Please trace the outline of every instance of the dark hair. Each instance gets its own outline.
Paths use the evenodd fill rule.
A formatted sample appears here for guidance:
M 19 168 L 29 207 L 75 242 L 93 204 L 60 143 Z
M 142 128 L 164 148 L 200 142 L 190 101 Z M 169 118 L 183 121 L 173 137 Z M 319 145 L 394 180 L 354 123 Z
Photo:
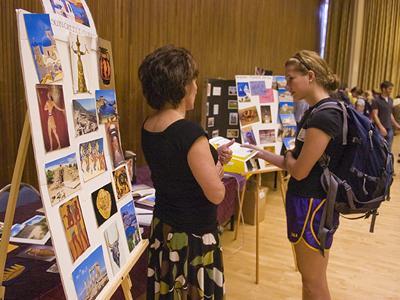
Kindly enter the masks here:
M 285 63 L 285 67 L 294 66 L 295 70 L 305 75 L 310 71 L 314 72 L 317 83 L 329 92 L 335 91 L 338 87 L 338 78 L 332 71 L 325 60 L 320 57 L 316 52 L 308 50 L 301 50 L 295 54 Z
M 394 86 L 392 82 L 386 80 L 384 81 L 380 84 L 380 88 L 381 90 L 389 88 Z
M 183 48 L 175 47 L 171 45 L 167 45 L 157 49 L 145 57 L 139 68 L 138 74 L 141 82 L 143 93 L 149 105 L 153 108 L 158 110 L 164 107 L 165 103 L 170 103 L 173 107 L 177 107 L 186 94 L 185 87 L 198 76 L 198 72 L 197 65 L 190 52 Z
M 357 95 L 357 96 L 361 96 L 363 94 L 363 90 L 360 88 L 356 86 L 352 88 L 350 92 L 353 94 L 353 93 Z

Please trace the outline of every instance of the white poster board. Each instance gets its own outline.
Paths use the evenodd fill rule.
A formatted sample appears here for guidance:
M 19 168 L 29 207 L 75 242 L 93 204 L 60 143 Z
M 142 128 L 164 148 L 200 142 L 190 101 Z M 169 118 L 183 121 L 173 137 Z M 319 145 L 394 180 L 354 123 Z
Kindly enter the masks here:
M 119 133 L 114 126 L 106 132 L 106 124 L 99 122 L 100 111 L 108 102 L 104 100 L 99 104 L 95 98 L 95 91 L 99 89 L 97 36 L 90 13 L 83 0 L 73 1 L 82 4 L 88 14 L 89 27 L 75 22 L 57 14 L 31 14 L 22 10 L 17 10 L 17 17 L 21 62 L 36 165 L 41 196 L 49 227 L 65 295 L 69 299 L 102 299 L 118 286 L 121 279 L 129 270 L 141 239 L 131 194 L 131 188 L 124 164 L 115 165 L 116 156 L 120 150 Z M 84 82 L 87 88 L 77 92 L 74 88 L 73 71 L 80 71 L 78 83 L 82 88 Z M 85 47 L 79 49 L 77 35 L 86 41 Z M 66 4 L 68 0 L 52 0 L 48 3 Z M 116 107 L 111 105 L 107 112 L 116 112 Z M 44 0 L 46 11 L 49 8 Z M 72 63 L 77 64 L 73 69 Z
M 280 154 L 282 143 L 278 141 L 278 130 L 280 126 L 278 116 L 278 94 L 276 90 L 272 88 L 273 76 L 245 75 L 235 75 L 236 82 L 238 103 L 239 121 L 240 125 L 242 142 L 253 144 L 273 153 Z M 257 161 L 252 161 L 252 166 L 249 166 L 249 171 L 256 169 L 265 168 L 267 165 L 265 161 L 260 159 Z

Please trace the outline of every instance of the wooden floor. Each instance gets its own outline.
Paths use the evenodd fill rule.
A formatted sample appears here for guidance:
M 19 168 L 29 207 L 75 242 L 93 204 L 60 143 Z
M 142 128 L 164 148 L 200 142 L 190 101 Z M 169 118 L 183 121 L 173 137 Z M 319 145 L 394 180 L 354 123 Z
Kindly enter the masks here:
M 341 224 L 336 234 L 330 254 L 330 261 L 328 269 L 328 278 L 332 299 L 346 300 L 385 299 L 400 299 L 400 166 L 397 162 L 397 156 L 400 150 L 400 135 L 395 138 L 393 150 L 395 154 L 395 168 L 397 175 L 392 186 L 392 199 L 381 207 L 380 214 L 377 219 L 374 234 L 369 234 L 369 220 L 362 220 L 352 221 L 341 218 Z M 260 283 L 255 285 L 255 226 L 245 225 L 240 229 L 238 239 L 233 242 L 233 232 L 224 231 L 223 240 L 227 299 L 232 300 L 275 299 L 301 299 L 301 285 L 299 273 L 295 272 L 291 248 L 286 236 L 286 226 L 282 200 L 278 191 L 273 191 L 268 194 L 265 219 L 260 225 Z

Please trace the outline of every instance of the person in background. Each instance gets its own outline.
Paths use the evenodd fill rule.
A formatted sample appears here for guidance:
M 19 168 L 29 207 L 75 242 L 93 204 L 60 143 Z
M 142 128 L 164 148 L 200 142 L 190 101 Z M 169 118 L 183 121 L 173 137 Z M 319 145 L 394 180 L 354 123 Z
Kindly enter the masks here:
M 330 93 L 336 90 L 338 84 L 336 75 L 332 73 L 326 62 L 314 51 L 302 50 L 287 60 L 285 65 L 286 71 L 287 86 L 296 102 L 303 98 L 310 106 L 299 123 L 297 130 L 294 150 L 288 151 L 284 157 L 247 144 L 241 146 L 258 150 L 258 157 L 287 171 L 291 175 L 286 196 L 287 235 L 289 240 L 294 246 L 298 268 L 301 274 L 303 299 L 331 299 L 326 274 L 329 256 L 329 249 L 332 245 L 334 230 L 328 233 L 325 246 L 322 248 L 320 239 L 317 235 L 326 201 L 326 193 L 322 187 L 320 179 L 323 171 L 318 161 L 324 153 L 330 157 L 330 169 L 334 172 L 339 168 L 344 151 L 342 132 L 343 124 L 343 117 L 341 112 L 331 108 L 325 109 L 311 114 L 311 112 L 322 104 L 331 102 L 339 105 L 337 100 L 330 97 Z M 339 215 L 335 212 L 334 219 L 335 229 L 339 223 Z M 319 252 L 324 252 L 324 256 Z
M 339 87 L 336 92 L 332 93 L 332 98 L 334 98 L 345 103 L 346 104 L 350 105 L 351 104 L 349 96 L 349 92 L 346 84 L 344 83 L 342 83 Z
M 367 90 L 363 93 L 363 97 L 365 100 L 365 108 L 364 113 L 367 117 L 371 119 L 373 117 L 371 116 L 372 110 L 372 103 L 374 98 L 373 94 L 371 90 Z
M 139 68 L 139 76 L 144 96 L 155 112 L 144 121 L 142 129 L 142 147 L 145 158 L 151 170 L 151 176 L 156 192 L 156 198 L 149 242 L 147 299 L 224 299 L 224 276 L 222 252 L 220 237 L 217 227 L 217 205 L 223 201 L 225 194 L 225 187 L 221 180 L 223 176 L 223 164 L 230 160 L 232 153 L 229 149 L 231 142 L 217 150 L 210 146 L 206 133 L 200 125 L 185 119 L 186 111 L 193 109 L 197 90 L 196 80 L 198 75 L 197 64 L 190 52 L 185 49 L 172 46 L 164 46 L 146 56 Z
M 361 88 L 357 87 L 353 87 L 350 92 L 351 96 L 350 98 L 351 102 L 351 103 L 355 108 L 355 104 L 357 100 L 361 97 L 362 97 L 363 92 Z
M 389 81 L 384 81 L 380 84 L 381 94 L 373 100 L 372 107 L 372 114 L 373 120 L 383 137 L 387 140 L 390 150 L 391 150 L 393 139 L 394 134 L 393 129 L 393 124 L 396 129 L 400 129 L 400 124 L 396 122 L 396 121 L 393 115 L 393 99 L 390 97 L 393 90 L 393 84 Z
M 360 98 L 358 99 L 357 99 L 355 103 L 355 107 L 356 111 L 357 111 L 362 114 L 364 114 L 365 110 L 365 106 L 366 102 L 364 99 Z

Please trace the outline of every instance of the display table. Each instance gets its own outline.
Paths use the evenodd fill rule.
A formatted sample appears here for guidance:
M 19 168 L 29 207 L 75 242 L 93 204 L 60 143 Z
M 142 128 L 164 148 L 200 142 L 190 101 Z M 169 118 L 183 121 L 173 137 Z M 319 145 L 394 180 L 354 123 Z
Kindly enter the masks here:
M 25 244 L 18 244 L 20 247 L 8 254 L 6 266 L 16 264 L 25 266 L 24 272 L 16 278 L 4 284 L 6 287 L 6 300 L 32 299 L 61 300 L 65 298 L 59 274 L 49 273 L 45 271 L 57 261 L 48 262 L 16 257 L 16 255 L 29 246 Z M 238 196 L 238 183 L 237 179 L 241 181 L 240 176 L 236 179 L 235 177 L 227 177 L 223 179 L 224 184 L 226 188 L 226 193 L 224 201 L 218 206 L 218 224 L 224 224 L 229 221 L 233 221 L 234 214 L 239 201 Z M 133 299 L 137 299 L 141 295 L 145 294 L 147 283 L 147 250 L 142 255 L 131 271 L 130 275 L 133 287 Z M 42 202 L 37 202 L 18 207 L 15 216 L 14 223 L 20 223 L 37 214 L 36 210 L 42 207 Z M 137 168 L 137 182 L 152 186 L 149 169 L 146 167 Z M 111 299 L 124 299 L 122 289 L 120 286 Z M 143 226 L 143 238 L 148 238 L 150 234 L 150 226 Z M 4 213 L 0 213 L 0 219 L 4 220 Z M 51 238 L 46 244 L 51 246 Z

